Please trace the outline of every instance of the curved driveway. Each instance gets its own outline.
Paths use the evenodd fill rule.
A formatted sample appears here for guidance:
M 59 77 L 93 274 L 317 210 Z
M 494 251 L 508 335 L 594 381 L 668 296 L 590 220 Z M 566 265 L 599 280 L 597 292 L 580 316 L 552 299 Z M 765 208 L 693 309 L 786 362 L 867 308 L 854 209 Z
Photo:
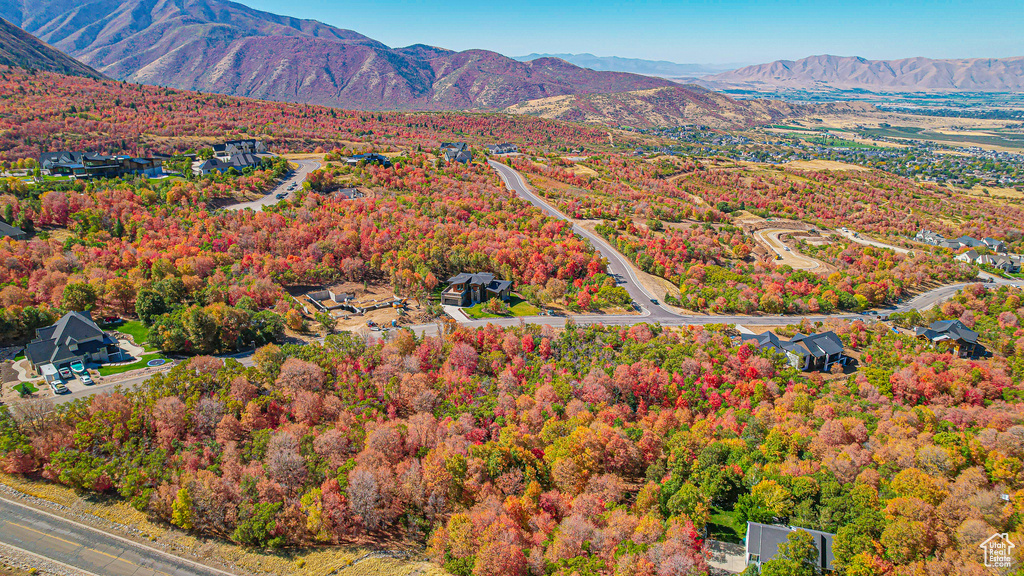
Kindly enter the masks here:
M 252 209 L 256 211 L 261 211 L 264 206 L 273 205 L 280 201 L 275 195 L 283 193 L 289 196 L 293 193 L 287 188 L 294 184 L 296 189 L 300 188 L 308 175 L 312 171 L 318 169 L 321 165 L 318 161 L 309 159 L 289 161 L 299 165 L 297 169 L 293 171 L 283 180 L 263 197 L 253 201 L 239 203 L 224 207 L 225 209 L 232 210 Z

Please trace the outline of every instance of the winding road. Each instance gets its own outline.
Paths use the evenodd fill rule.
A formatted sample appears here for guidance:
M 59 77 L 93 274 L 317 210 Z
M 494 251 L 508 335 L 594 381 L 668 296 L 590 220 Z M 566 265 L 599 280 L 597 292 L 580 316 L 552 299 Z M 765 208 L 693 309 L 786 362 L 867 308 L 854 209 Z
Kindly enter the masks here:
M 0 496 L 0 544 L 10 546 L 25 554 L 54 560 L 87 575 L 138 576 L 160 575 L 169 576 L 222 576 L 229 574 L 197 563 Z M 773 325 L 795 323 L 805 319 L 812 321 L 866 318 L 859 314 L 799 316 L 679 315 L 651 301 L 652 297 L 635 276 L 633 266 L 601 237 L 574 224 L 574 232 L 587 239 L 607 261 L 609 271 L 642 309 L 642 314 L 602 315 L 576 315 L 571 317 L 576 324 L 630 325 L 645 322 L 655 322 L 668 326 L 713 324 Z M 512 168 L 490 160 L 491 165 L 510 189 L 552 218 L 571 220 L 532 192 L 521 176 Z M 941 287 L 928 291 L 889 311 L 923 310 L 942 302 L 972 283 L 961 283 Z M 488 325 L 515 326 L 523 322 L 563 327 L 568 317 L 532 316 L 534 317 L 463 320 L 462 325 L 473 327 Z M 320 166 L 313 160 L 298 160 L 299 169 L 263 199 L 233 207 L 259 209 L 276 201 L 274 195 L 293 183 L 301 183 L 309 172 Z M 108 390 L 116 385 L 96 386 L 55 400 L 65 402 Z M 152 375 L 148 374 L 127 379 L 117 384 L 126 387 L 137 387 Z M 419 334 L 437 334 L 438 324 L 425 324 L 410 327 Z M 245 365 L 252 365 L 251 352 L 232 355 Z M 994 280 L 998 283 L 1019 285 L 1019 281 Z
M 634 275 L 632 265 L 603 239 L 588 231 L 574 225 L 573 231 L 588 239 L 608 262 L 608 269 L 619 280 L 619 284 L 644 308 L 645 313 L 640 315 L 576 315 L 571 318 L 578 324 L 629 325 L 644 322 L 657 322 L 669 326 L 694 325 L 718 323 L 752 325 L 772 325 L 797 323 L 804 319 L 814 322 L 835 319 L 864 319 L 865 315 L 857 314 L 809 315 L 805 316 L 785 315 L 766 315 L 754 316 L 732 315 L 680 315 L 650 302 L 651 297 Z M 554 218 L 570 221 L 567 217 L 531 191 L 519 173 L 507 165 L 492 160 L 488 163 L 495 169 L 507 186 L 521 197 Z M 959 290 L 974 283 L 960 283 L 940 287 L 921 294 L 901 305 L 889 309 L 885 313 L 904 312 L 912 309 L 925 310 L 953 296 Z M 521 322 L 550 325 L 554 327 L 563 327 L 567 319 L 563 317 L 536 316 L 526 317 L 464 321 L 460 323 L 469 327 L 484 326 L 489 323 L 504 326 L 514 326 Z M 425 333 L 432 332 L 427 325 L 413 327 Z M 995 283 L 1015 284 L 1020 283 L 992 278 Z
M 319 161 L 308 159 L 300 160 L 289 160 L 298 166 L 297 170 L 292 171 L 275 187 L 262 198 L 248 202 L 243 202 L 224 207 L 229 210 L 236 210 L 251 209 L 255 211 L 260 211 L 266 206 L 273 205 L 280 201 L 276 196 L 283 193 L 289 196 L 294 192 L 288 188 L 294 185 L 295 189 L 299 189 L 309 173 L 321 167 Z

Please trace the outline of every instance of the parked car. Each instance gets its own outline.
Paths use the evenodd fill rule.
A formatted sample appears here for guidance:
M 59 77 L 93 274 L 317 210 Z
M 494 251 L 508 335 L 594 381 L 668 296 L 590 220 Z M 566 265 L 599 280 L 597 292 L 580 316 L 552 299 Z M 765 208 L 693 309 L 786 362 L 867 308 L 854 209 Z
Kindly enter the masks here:
M 88 372 L 85 372 L 79 375 L 80 379 L 84 385 L 92 385 L 94 382 Z
M 78 361 L 70 363 L 70 368 L 74 373 L 79 374 L 86 372 L 86 370 L 82 362 Z
M 61 377 L 66 380 L 69 380 L 73 378 L 73 375 L 70 369 L 66 367 L 62 367 L 64 368 L 59 368 L 58 372 Z
M 69 391 L 62 381 L 57 380 L 50 383 L 51 390 L 56 394 L 65 394 L 69 393 Z
M 284 192 L 280 193 L 278 193 L 275 197 L 278 199 L 284 199 L 288 194 Z

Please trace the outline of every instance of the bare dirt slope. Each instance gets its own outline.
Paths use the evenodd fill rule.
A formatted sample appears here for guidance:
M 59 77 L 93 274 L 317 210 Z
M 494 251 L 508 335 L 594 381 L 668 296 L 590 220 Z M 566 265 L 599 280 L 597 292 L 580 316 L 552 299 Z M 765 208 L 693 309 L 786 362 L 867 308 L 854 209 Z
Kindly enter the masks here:
M 615 93 L 555 96 L 516 104 L 505 109 L 510 113 L 535 115 L 551 119 L 618 126 L 628 126 L 640 128 L 657 127 L 669 127 L 699 124 L 721 129 L 738 129 L 812 115 L 837 114 L 874 107 L 858 103 L 839 103 L 824 105 L 803 105 L 767 99 L 737 100 L 724 94 L 713 92 L 696 85 L 677 85 L 644 90 Z

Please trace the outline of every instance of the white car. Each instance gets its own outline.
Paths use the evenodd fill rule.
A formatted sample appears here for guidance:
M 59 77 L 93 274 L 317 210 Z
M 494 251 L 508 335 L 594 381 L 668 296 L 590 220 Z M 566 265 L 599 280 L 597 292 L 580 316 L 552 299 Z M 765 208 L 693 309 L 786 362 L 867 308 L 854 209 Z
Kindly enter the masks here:
M 85 385 L 92 385 L 94 382 L 89 373 L 87 371 L 80 374 L 79 377 L 81 381 Z
M 70 393 L 69 391 L 62 381 L 56 380 L 52 382 L 51 381 L 50 386 L 55 395 L 64 394 Z

